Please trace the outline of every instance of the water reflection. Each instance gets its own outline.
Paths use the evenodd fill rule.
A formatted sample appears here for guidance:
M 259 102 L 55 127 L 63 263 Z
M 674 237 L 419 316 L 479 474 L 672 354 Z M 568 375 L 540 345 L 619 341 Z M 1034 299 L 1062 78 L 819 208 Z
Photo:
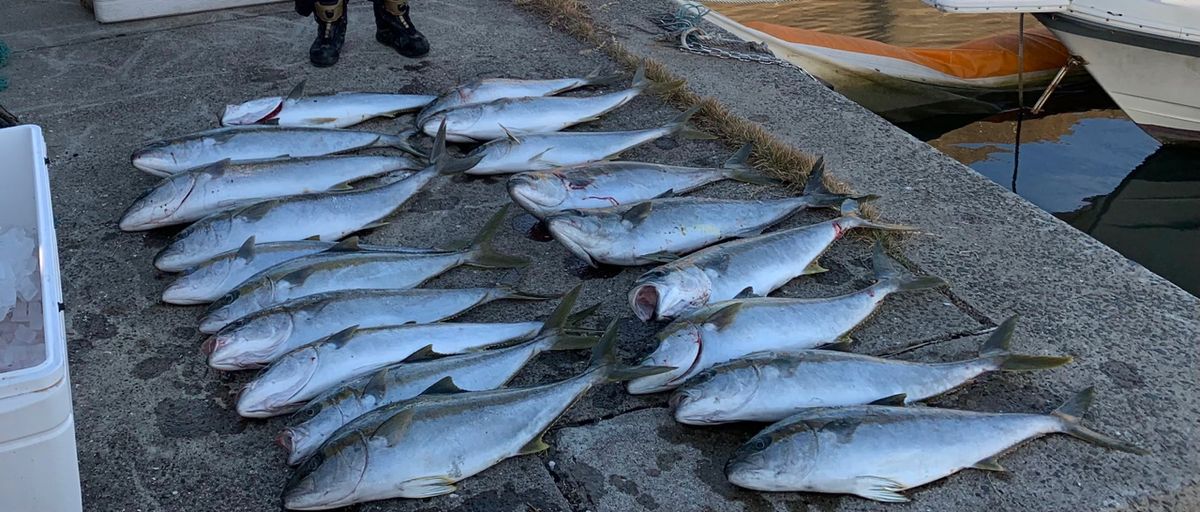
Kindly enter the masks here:
M 1200 259 L 1200 150 L 1163 146 L 1143 132 L 1118 110 L 1061 113 L 1023 121 L 1019 162 L 1014 141 L 1015 121 L 993 119 L 945 134 L 930 143 L 1005 187 L 1014 187 L 1018 194 L 1194 294 L 1200 295 L 1200 276 L 1191 269 Z

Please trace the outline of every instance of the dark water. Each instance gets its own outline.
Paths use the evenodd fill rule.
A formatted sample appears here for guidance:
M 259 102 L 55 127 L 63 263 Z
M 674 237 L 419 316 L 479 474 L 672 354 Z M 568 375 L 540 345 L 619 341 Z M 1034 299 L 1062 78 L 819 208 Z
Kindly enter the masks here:
M 1095 84 L 1056 95 L 1050 99 L 1046 115 L 1021 119 L 1021 144 L 1015 144 L 1017 121 L 1013 112 L 981 120 L 967 117 L 942 116 L 902 127 L 916 136 L 1162 276 L 1195 295 L 1200 295 L 1200 273 L 1193 268 L 1200 263 L 1200 150 L 1162 146 L 1132 123 Z M 916 0 L 808 0 L 750 5 L 709 5 L 739 21 L 757 20 L 866 38 L 904 46 L 948 46 L 999 32 L 1016 31 L 1018 15 L 943 15 Z M 1033 18 L 1026 17 L 1027 28 L 1039 26 Z M 1037 97 L 1025 97 L 1027 106 Z

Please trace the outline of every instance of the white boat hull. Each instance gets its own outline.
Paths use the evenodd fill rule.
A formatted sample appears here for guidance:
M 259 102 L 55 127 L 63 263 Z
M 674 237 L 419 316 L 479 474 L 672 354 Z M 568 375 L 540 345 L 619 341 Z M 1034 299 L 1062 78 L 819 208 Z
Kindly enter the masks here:
M 1151 37 L 1112 27 L 1098 28 L 1095 24 L 1064 14 L 1043 14 L 1038 16 L 1071 52 L 1085 59 L 1087 70 L 1129 117 L 1151 135 L 1163 142 L 1200 143 L 1200 42 L 1180 42 Z

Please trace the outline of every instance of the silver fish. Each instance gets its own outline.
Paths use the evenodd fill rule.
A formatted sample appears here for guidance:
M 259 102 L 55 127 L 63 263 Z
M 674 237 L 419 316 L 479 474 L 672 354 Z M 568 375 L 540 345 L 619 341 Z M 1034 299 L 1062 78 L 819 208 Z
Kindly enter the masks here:
M 459 289 L 351 290 L 316 294 L 289 301 L 260 311 L 224 327 L 203 343 L 202 350 L 209 355 L 208 362 L 213 369 L 234 370 L 260 368 L 294 349 L 351 327 L 370 328 L 411 323 L 427 323 L 441 321 L 483 304 L 497 300 L 544 300 L 550 297 L 525 294 L 508 287 Z
M 154 265 L 162 271 L 179 271 L 193 267 L 218 255 L 237 248 L 252 235 L 260 242 L 294 241 L 315 237 L 321 240 L 336 240 L 358 231 L 382 225 L 381 220 L 395 212 L 438 176 L 463 172 L 475 159 L 454 160 L 444 156 L 444 137 L 435 144 L 434 161 L 429 166 L 406 179 L 368 189 L 307 194 L 259 202 L 242 208 L 214 214 L 199 220 L 179 233 L 171 243 L 156 256 Z
M 541 438 L 558 417 L 591 388 L 606 382 L 618 381 L 659 369 L 631 369 L 618 366 L 615 354 L 615 329 L 611 327 L 594 349 L 589 369 L 582 374 L 567 380 L 535 387 L 446 394 L 429 394 L 378 409 L 348 424 L 337 432 L 317 453 L 302 464 L 284 490 L 284 507 L 296 510 L 322 510 L 367 501 L 396 497 L 421 498 L 448 494 L 456 489 L 455 483 L 478 473 L 507 458 L 541 452 L 549 447 Z
M 707 425 L 741 421 L 772 422 L 781 420 L 806 408 L 863 405 L 894 396 L 903 394 L 907 403 L 917 402 L 949 391 L 966 384 L 978 376 L 995 371 L 1028 371 L 1058 367 L 1071 362 L 1071 357 L 1022 355 L 1011 352 L 1009 345 L 1017 317 L 1013 317 L 1001 324 L 983 346 L 978 358 L 947 363 L 916 363 L 827 350 L 804 350 L 786 353 L 770 352 L 756 354 L 714 366 L 686 382 L 670 399 L 676 420 L 684 424 Z
M 696 139 L 711 139 L 712 136 L 691 130 L 686 122 L 697 110 L 697 106 L 662 127 L 642 130 L 611 132 L 563 132 L 520 135 L 494 140 L 471 151 L 467 156 L 481 158 L 480 162 L 465 174 L 488 175 L 547 170 L 603 160 L 633 147 L 679 132 L 685 137 Z
M 455 267 L 467 265 L 483 268 L 515 268 L 525 266 L 529 262 L 524 258 L 501 254 L 493 250 L 490 242 L 506 216 L 507 206 L 500 209 L 489 221 L 467 248 L 458 251 L 423 254 L 407 254 L 380 252 L 359 252 L 323 253 L 295 259 L 268 270 L 212 304 L 200 320 L 200 332 L 213 333 L 235 321 L 256 312 L 297 298 L 320 293 L 359 289 L 408 289 L 417 287 L 429 279 Z
M 546 219 L 547 227 L 556 240 L 578 257 L 593 266 L 604 264 L 634 266 L 648 263 L 674 261 L 678 256 L 730 238 L 757 236 L 765 229 L 802 209 L 835 206 L 845 200 L 847 196 L 832 194 L 802 196 L 771 200 L 739 200 L 696 197 L 668 197 L 615 207 L 561 212 Z
M 339 242 L 329 242 L 317 240 L 289 241 L 258 244 L 252 235 L 238 250 L 224 253 L 180 274 L 163 292 L 162 300 L 167 303 L 182 305 L 191 305 L 209 303 L 232 291 L 264 271 L 279 264 L 305 256 L 330 251 L 374 251 L 421 254 L 447 252 L 439 249 L 359 244 L 357 237 L 349 237 Z
M 406 156 L 337 156 L 273 160 L 245 163 L 221 162 L 168 176 L 137 198 L 120 219 L 119 228 L 125 231 L 138 231 L 191 222 L 220 211 L 287 196 L 350 188 L 349 183 L 393 171 L 418 169 L 424 166 Z M 389 178 L 404 178 L 412 173 L 398 173 Z
M 729 481 L 739 487 L 767 491 L 797 491 L 850 494 L 881 502 L 908 502 L 900 492 L 935 481 L 967 468 L 1004 472 L 997 459 L 999 455 L 1028 440 L 1054 433 L 1063 433 L 1106 448 L 1137 454 L 1148 453 L 1138 447 L 1092 430 L 1081 424 L 1081 419 L 1092 402 L 1093 388 L 1087 388 L 1048 415 L 977 412 L 926 407 L 899 407 L 876 405 L 808 409 L 768 427 L 737 450 L 724 469 Z
M 582 78 L 573 78 L 542 80 L 526 80 L 495 78 L 479 80 L 458 86 L 440 96 L 421 111 L 416 118 L 418 126 L 423 125 L 432 116 L 450 109 L 507 98 L 548 96 L 587 86 L 608 84 L 620 80 L 621 74 L 601 74 L 601 67 Z
M 755 296 L 765 296 L 797 277 L 827 271 L 817 262 L 820 255 L 849 230 L 859 228 L 890 230 L 914 230 L 907 226 L 872 222 L 858 216 L 856 200 L 848 200 L 843 203 L 842 217 L 817 224 L 782 230 L 759 236 L 731 241 L 704 249 L 651 270 L 639 277 L 628 295 L 630 306 L 642 321 L 677 317 L 712 303 L 728 300 L 747 292 Z
M 301 81 L 286 97 L 269 97 L 252 100 L 239 104 L 226 106 L 221 117 L 221 125 L 226 126 L 264 124 L 291 127 L 345 128 L 376 117 L 394 117 L 403 112 L 421 109 L 435 100 L 436 96 L 424 95 L 357 92 L 343 92 L 334 94 L 305 96 L 303 92 L 305 81 Z
M 877 283 L 863 290 L 836 297 L 816 299 L 772 298 L 748 298 L 716 303 L 673 321 L 658 334 L 659 346 L 641 364 L 648 366 L 672 366 L 678 370 L 629 382 L 628 391 L 633 394 L 651 393 L 673 389 L 711 366 L 761 351 L 790 351 L 814 348 L 839 341 L 851 330 L 871 315 L 886 296 L 896 292 L 927 289 L 946 285 L 940 278 L 901 275 L 888 261 L 881 246 L 877 245 L 874 260 Z
M 505 98 L 493 101 L 454 108 L 428 117 L 421 126 L 425 133 L 433 135 L 442 120 L 447 124 L 447 140 L 454 142 L 485 142 L 508 136 L 517 136 L 525 134 L 556 132 L 576 124 L 598 119 L 604 114 L 622 106 L 641 94 L 651 83 L 646 79 L 644 68 L 639 68 L 630 89 L 591 97 L 539 97 Z
M 566 295 L 547 321 L 543 333 L 534 339 L 514 346 L 445 357 L 431 360 L 395 364 L 336 388 L 313 400 L 293 415 L 298 422 L 284 430 L 277 440 L 288 453 L 288 464 L 296 465 L 313 453 L 339 428 L 369 411 L 420 395 L 441 381 L 440 389 L 456 387 L 463 390 L 480 391 L 498 388 L 504 385 L 530 360 L 542 352 L 550 350 L 573 350 L 593 347 L 598 338 L 568 335 L 566 331 L 579 315 L 569 315 L 580 290 L 578 286 Z
M 460 354 L 515 341 L 522 341 L 557 332 L 564 325 L 533 321 L 509 323 L 444 323 L 412 324 L 366 329 L 351 328 L 292 351 L 279 358 L 244 388 L 238 399 L 237 410 L 244 417 L 267 417 L 296 411 L 311 399 L 331 389 L 390 365 L 407 360 L 418 360 L 437 355 Z
M 153 175 L 162 177 L 226 160 L 237 162 L 289 157 L 304 157 L 328 155 L 373 147 L 391 147 L 418 156 L 425 156 L 407 142 L 413 132 L 393 134 L 320 128 L 290 128 L 263 126 L 240 126 L 219 128 L 154 142 L 133 153 L 131 160 L 134 167 Z
M 780 183 L 752 169 L 746 162 L 753 145 L 747 144 L 719 168 L 705 168 L 683 167 L 637 162 L 601 162 L 547 171 L 530 172 L 515 174 L 507 182 L 508 193 L 517 204 L 539 219 L 566 210 L 617 206 L 656 198 L 668 193 L 682 194 L 720 180 L 731 179 L 747 183 L 768 185 Z

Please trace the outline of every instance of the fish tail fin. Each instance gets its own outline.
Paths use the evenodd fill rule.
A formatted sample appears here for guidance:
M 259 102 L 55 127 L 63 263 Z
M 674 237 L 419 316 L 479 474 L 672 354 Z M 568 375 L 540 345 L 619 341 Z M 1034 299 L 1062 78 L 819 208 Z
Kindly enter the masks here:
M 877 196 L 868 195 L 866 196 L 852 197 L 846 196 L 840 207 L 841 216 L 855 219 L 855 223 L 854 227 L 862 227 L 874 229 L 893 231 L 918 231 L 918 228 L 909 225 L 899 224 L 885 223 L 869 220 L 861 217 L 860 206 L 860 201 L 868 201 L 877 198 Z
M 685 139 L 704 140 L 709 140 L 717 138 L 710 134 L 692 128 L 689 122 L 692 117 L 701 109 L 701 105 L 696 105 L 673 119 L 663 127 L 671 133 L 678 134 Z
M 721 169 L 725 170 L 725 177 L 737 181 L 750 184 L 763 185 L 778 185 L 782 183 L 780 180 L 771 177 L 752 167 L 749 163 L 749 158 L 753 149 L 753 143 L 748 143 L 743 146 L 721 165 Z
M 915 276 L 902 272 L 894 266 L 885 251 L 881 241 L 876 241 L 872 259 L 875 275 L 879 283 L 892 285 L 896 291 L 910 291 L 937 288 L 949 284 L 944 280 L 935 276 Z
M 467 265 L 484 268 L 517 268 L 527 266 L 530 262 L 524 257 L 503 254 L 494 250 L 491 243 L 507 214 L 509 205 L 505 205 L 495 213 L 471 243 L 468 250 Z
M 620 73 L 605 72 L 605 66 L 602 65 L 598 67 L 584 77 L 583 78 L 583 85 L 589 86 L 606 85 L 617 82 L 623 79 L 624 75 Z
M 659 374 L 674 370 L 672 367 L 642 366 L 633 367 L 622 365 L 617 357 L 617 341 L 619 333 L 617 327 L 618 320 L 613 319 L 609 324 L 600 340 L 592 349 L 592 355 L 589 363 L 588 374 L 596 375 L 604 382 L 620 382 L 647 376 Z
M 649 88 L 653 85 L 653 82 L 648 79 L 646 75 L 646 71 L 644 63 L 639 65 L 635 72 L 634 76 L 632 80 L 631 88 L 638 90 L 643 91 Z
M 1150 453 L 1139 447 L 1090 429 L 1081 425 L 1082 417 L 1090 406 L 1094 396 L 1094 387 L 1088 387 L 1077 394 L 1052 412 L 1051 415 L 1061 421 L 1062 432 L 1087 442 L 1111 449 L 1141 455 Z
M 427 156 L 424 152 L 411 145 L 410 139 L 418 133 L 418 129 L 413 128 L 403 130 L 393 137 L 386 138 L 386 145 L 393 147 L 401 151 L 423 158 Z
M 1054 368 L 1065 365 L 1073 360 L 1071 356 L 1043 356 L 1019 354 L 1013 353 L 1010 348 L 1011 339 L 1019 316 L 1013 315 L 1000 324 L 984 344 L 979 353 L 980 358 L 992 360 L 998 370 L 1007 371 L 1029 371 Z
M 864 195 L 856 195 L 835 193 L 828 188 L 825 182 L 826 166 L 823 155 L 818 157 L 806 181 L 801 197 L 806 200 L 805 206 L 811 208 L 833 208 L 844 207 L 847 200 L 860 200 L 864 201 L 874 199 L 876 196 Z M 858 204 L 854 203 L 854 210 L 856 213 Z M 845 208 L 842 213 L 845 214 Z
M 473 157 L 469 156 L 464 158 L 454 158 L 448 154 L 446 147 L 446 122 L 443 118 L 435 138 L 429 159 L 430 165 L 434 167 L 437 173 L 441 175 L 448 175 L 459 174 L 467 171 L 474 167 L 481 161 L 484 155 L 478 155 Z
M 576 303 L 582 288 L 582 284 L 575 287 L 563 296 L 559 304 L 544 323 L 539 335 L 543 338 L 548 350 L 574 350 L 594 347 L 600 339 L 596 337 L 583 335 L 573 329 L 576 324 L 589 316 L 598 309 L 599 304 L 574 314 L 571 313 Z

